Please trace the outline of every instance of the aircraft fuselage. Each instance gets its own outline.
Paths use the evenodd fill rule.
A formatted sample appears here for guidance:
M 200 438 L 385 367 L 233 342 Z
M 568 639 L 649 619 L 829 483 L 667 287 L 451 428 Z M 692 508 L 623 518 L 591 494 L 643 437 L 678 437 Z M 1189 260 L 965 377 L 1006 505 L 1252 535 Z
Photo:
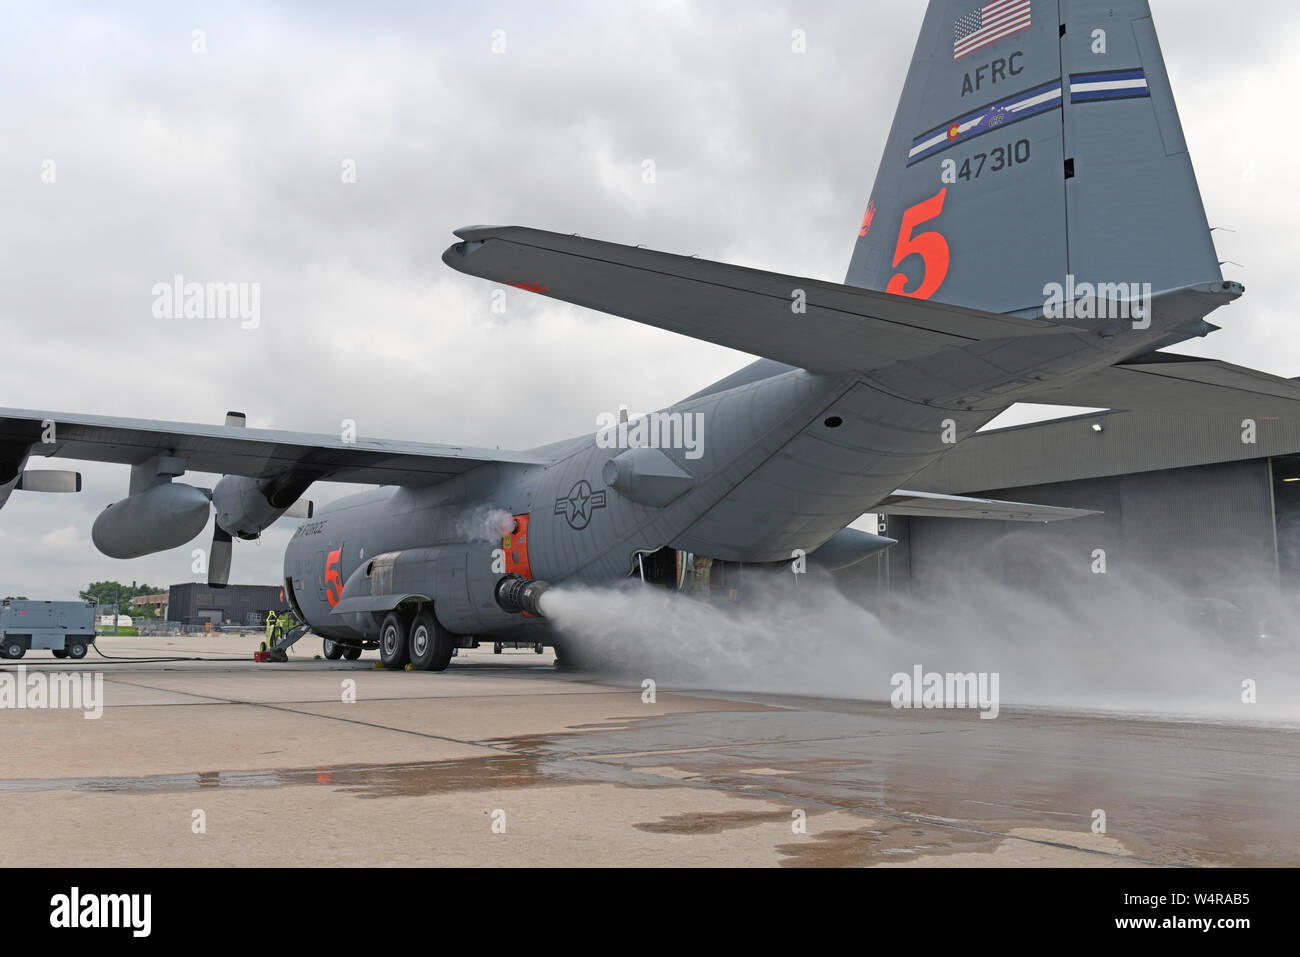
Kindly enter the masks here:
M 284 574 L 301 613 L 319 633 L 346 639 L 375 632 L 386 595 L 433 605 L 439 622 L 455 634 L 479 634 L 518 626 L 522 618 L 499 607 L 493 590 L 506 573 L 557 583 L 599 584 L 622 579 L 635 569 L 637 553 L 666 546 L 730 562 L 777 562 L 816 548 L 1017 400 L 1017 395 L 1154 348 L 1225 300 L 1218 291 L 1196 290 L 1157 297 L 1155 321 L 1145 330 L 1098 329 L 980 342 L 876 370 L 871 374 L 823 375 L 763 362 L 646 419 L 537 449 L 550 463 L 536 466 L 488 464 L 430 488 L 382 488 L 342 499 L 299 527 L 286 552 Z M 520 524 L 502 530 L 502 514 Z

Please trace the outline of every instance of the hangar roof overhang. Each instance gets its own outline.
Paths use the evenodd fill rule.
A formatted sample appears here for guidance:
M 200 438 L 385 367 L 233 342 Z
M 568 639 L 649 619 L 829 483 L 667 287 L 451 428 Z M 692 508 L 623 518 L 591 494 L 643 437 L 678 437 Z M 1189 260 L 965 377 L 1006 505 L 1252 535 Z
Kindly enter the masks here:
M 905 483 L 909 488 L 921 491 L 961 494 L 992 489 L 1015 488 L 1132 473 L 1181 468 L 1294 454 L 1300 452 L 1300 418 L 1268 416 L 1245 420 L 1241 415 L 1205 415 L 1120 411 L 1106 411 L 976 433 Z

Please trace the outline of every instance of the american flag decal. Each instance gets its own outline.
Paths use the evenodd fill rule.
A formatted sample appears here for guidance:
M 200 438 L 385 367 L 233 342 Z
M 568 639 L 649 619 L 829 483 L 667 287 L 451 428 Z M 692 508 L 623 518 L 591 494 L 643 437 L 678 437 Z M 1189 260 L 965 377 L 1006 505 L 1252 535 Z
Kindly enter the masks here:
M 954 60 L 958 60 L 999 40 L 1029 28 L 1031 24 L 1031 0 L 991 0 L 956 20 L 954 38 Z

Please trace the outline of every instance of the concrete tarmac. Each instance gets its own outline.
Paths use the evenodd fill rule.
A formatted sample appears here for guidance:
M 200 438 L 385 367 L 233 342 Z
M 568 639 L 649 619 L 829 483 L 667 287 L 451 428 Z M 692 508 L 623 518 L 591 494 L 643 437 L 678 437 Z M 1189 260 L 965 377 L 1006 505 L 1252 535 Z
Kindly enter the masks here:
M 203 657 L 205 661 L 57 661 L 43 651 L 0 665 L 0 672 L 103 673 L 103 716 L 87 720 L 80 709 L 0 709 L 0 819 L 6 823 L 1 866 L 479 865 L 716 866 L 1293 866 L 1300 862 L 1300 736 L 1297 729 L 1004 710 L 996 720 L 981 720 L 976 711 L 899 711 L 885 703 L 659 689 L 649 704 L 641 690 L 555 669 L 550 652 L 463 650 L 444 674 L 376 670 L 374 651 L 355 662 L 323 660 L 315 637 L 301 640 L 287 665 L 253 663 L 254 638 L 101 638 L 101 651 L 115 657 Z M 1095 811 L 1105 814 L 1105 833 L 1094 833 Z

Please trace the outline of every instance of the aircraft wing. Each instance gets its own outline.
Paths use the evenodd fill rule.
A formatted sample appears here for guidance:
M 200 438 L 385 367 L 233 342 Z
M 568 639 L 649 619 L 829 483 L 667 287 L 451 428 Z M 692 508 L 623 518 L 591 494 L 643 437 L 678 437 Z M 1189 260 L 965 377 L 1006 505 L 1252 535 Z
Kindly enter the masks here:
M 975 341 L 1079 331 L 1059 324 L 928 302 L 908 297 L 522 227 L 477 226 L 455 231 L 462 240 L 445 251 L 442 261 L 458 271 L 817 372 L 864 371 Z M 794 311 L 801 292 L 805 312 Z
M 1078 518 L 1100 513 L 1093 510 L 1030 504 L 918 491 L 897 490 L 870 510 L 876 513 L 915 517 L 957 518 L 1034 522 L 1048 522 Z
M 1220 361 L 1171 353 L 1153 352 L 1025 397 L 1024 401 L 1122 410 L 1257 417 L 1274 415 L 1292 417 L 1300 416 L 1300 382 Z
M 185 470 L 265 478 L 290 473 L 308 479 L 349 483 L 424 486 L 436 484 L 486 463 L 541 464 L 546 460 L 524 453 L 453 446 L 358 438 L 347 443 L 338 435 L 323 435 L 248 428 L 19 410 L 0 408 L 0 456 L 20 460 L 23 454 L 135 465 L 161 453 L 185 459 Z

